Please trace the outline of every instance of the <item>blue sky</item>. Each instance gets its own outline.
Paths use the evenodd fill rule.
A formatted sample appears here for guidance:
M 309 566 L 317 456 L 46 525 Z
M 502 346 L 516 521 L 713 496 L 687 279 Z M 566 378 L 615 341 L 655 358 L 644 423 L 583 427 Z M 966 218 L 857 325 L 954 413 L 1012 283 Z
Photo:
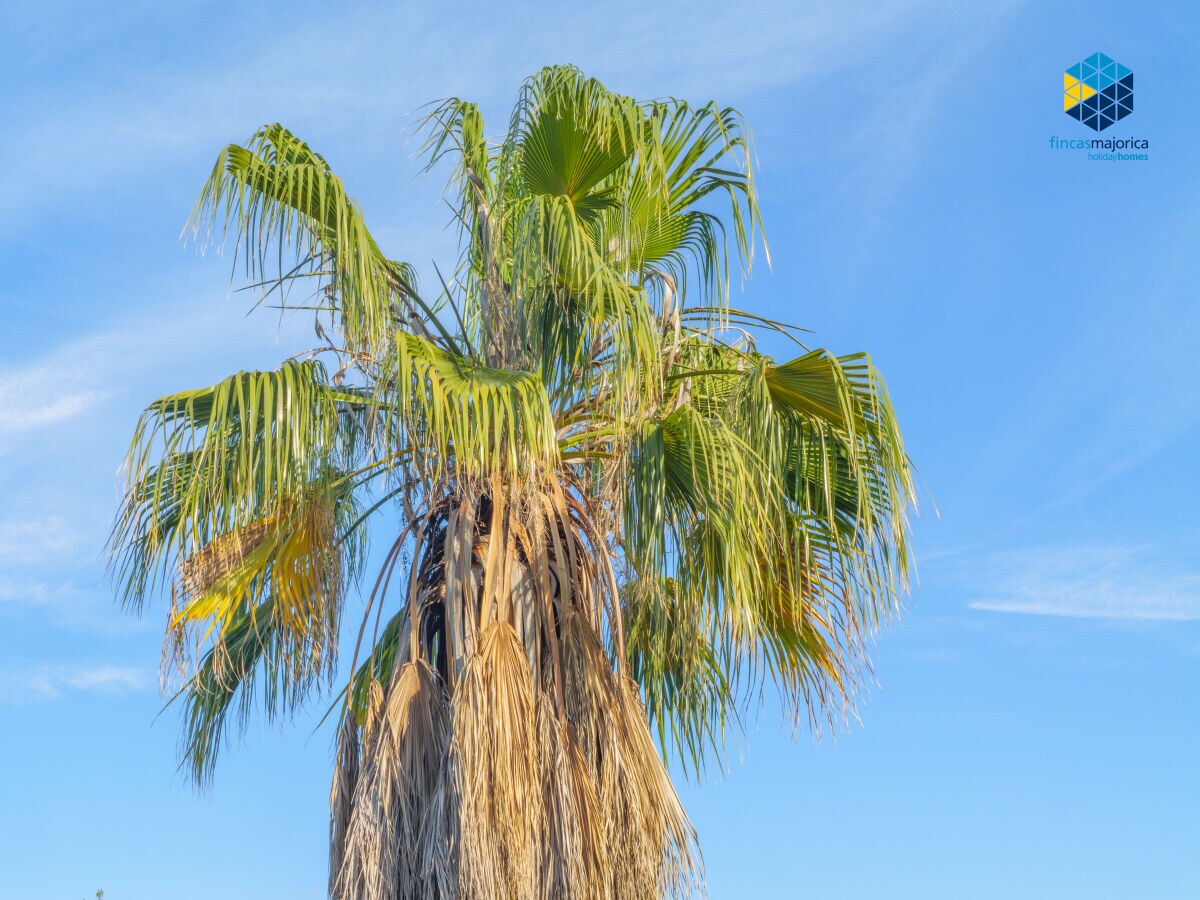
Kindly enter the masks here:
M 741 107 L 755 128 L 773 269 L 758 268 L 737 304 L 814 329 L 816 342 L 840 353 L 868 349 L 885 373 L 927 492 L 913 527 L 920 574 L 902 622 L 881 633 L 860 723 L 819 741 L 793 736 L 768 707 L 724 775 L 680 790 L 699 830 L 713 898 L 1188 897 L 1200 882 L 1200 707 L 1195 688 L 1200 660 L 1200 478 L 1195 465 L 1200 409 L 1193 368 L 1199 332 L 1200 128 L 1187 100 L 1196 94 L 1200 14 L 1190 3 L 760 3 L 745 11 L 707 3 L 615 4 L 608 13 L 546 5 L 455 4 L 453 14 L 390 5 L 142 3 L 72 5 L 51 1 L 5 7 L 0 126 L 0 608 L 0 897 L 83 898 L 102 886 L 110 899 L 323 897 L 330 732 L 313 730 L 321 705 L 288 726 L 256 728 L 224 756 L 212 791 L 199 796 L 176 771 L 177 714 L 156 693 L 161 607 L 139 622 L 117 611 L 103 582 L 100 550 L 116 500 L 116 470 L 138 410 L 158 394 L 209 383 L 234 369 L 272 366 L 304 341 L 305 326 L 245 315 L 244 295 L 229 296 L 229 261 L 181 246 L 180 228 L 220 146 L 281 120 L 325 154 L 358 198 L 387 252 L 423 267 L 452 253 L 438 178 L 422 178 L 405 135 L 422 103 L 453 94 L 475 99 L 498 124 L 523 76 L 549 62 L 572 61 L 626 94 L 715 99 Z M 1150 139 L 1150 161 L 1113 164 L 1050 148 L 1048 139 L 1090 135 L 1060 109 L 1061 71 L 1099 49 L 1135 71 L 1136 111 L 1104 135 Z

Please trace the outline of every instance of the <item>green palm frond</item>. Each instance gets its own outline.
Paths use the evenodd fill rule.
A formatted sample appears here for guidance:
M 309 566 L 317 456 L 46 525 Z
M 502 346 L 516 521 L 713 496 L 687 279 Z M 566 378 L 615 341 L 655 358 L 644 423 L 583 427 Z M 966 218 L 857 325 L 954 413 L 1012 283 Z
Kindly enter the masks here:
M 397 421 L 398 448 L 413 450 L 415 463 L 428 478 L 439 479 L 452 468 L 462 476 L 484 476 L 497 472 L 527 477 L 549 472 L 556 462 L 558 450 L 549 403 L 544 386 L 535 373 L 489 368 L 440 348 L 418 336 L 398 332 L 389 369 L 396 374 L 394 384 L 387 386 L 386 396 Z
M 689 276 L 698 277 L 703 297 L 724 307 L 729 295 L 727 232 L 726 222 L 705 205 L 710 195 L 723 195 L 728 202 L 729 224 L 743 272 L 748 272 L 762 227 L 751 163 L 753 149 L 748 130 L 737 111 L 710 104 L 696 108 L 678 100 L 653 104 L 649 112 L 661 137 L 662 183 L 659 187 L 656 167 L 640 164 L 629 180 L 624 208 L 628 210 L 628 248 L 624 254 L 643 274 L 649 266 L 666 269 L 683 292 Z
M 211 781 L 219 749 L 226 740 L 231 713 L 236 727 L 243 726 L 256 706 L 255 676 L 273 638 L 270 616 L 244 613 L 227 629 L 225 642 L 220 649 L 210 648 L 179 696 L 184 698 L 183 759 L 181 764 L 199 784 Z M 264 705 L 269 711 L 275 709 L 278 682 L 268 677 L 259 689 L 264 693 Z
M 665 577 L 660 583 L 648 585 L 638 579 L 627 583 L 623 600 L 628 629 L 626 634 L 631 676 L 639 683 L 648 717 L 656 728 L 660 746 L 675 748 L 684 766 L 702 771 L 706 758 L 722 755 L 729 726 L 738 724 L 739 704 L 730 681 L 727 655 L 712 643 L 713 625 L 710 611 L 696 601 L 698 596 L 681 591 L 677 580 Z
M 193 211 L 190 228 L 199 239 L 211 235 L 215 221 L 222 222 L 222 244 L 232 229 L 250 281 L 285 289 L 301 278 L 313 279 L 312 291 L 335 314 L 347 351 L 380 356 L 398 322 L 442 330 L 418 293 L 415 271 L 409 264 L 386 258 L 367 228 L 360 208 L 323 158 L 281 125 L 273 124 L 256 131 L 246 146 L 231 144 L 222 151 Z M 301 261 L 293 267 L 283 265 L 283 257 L 294 254 Z
M 915 497 L 910 465 L 886 388 L 865 353 L 836 358 L 817 350 L 789 363 L 765 368 L 761 373 L 778 417 L 784 468 L 782 481 L 792 503 L 807 514 L 825 518 L 844 552 L 859 554 L 853 568 L 865 575 L 865 582 L 874 586 L 873 598 L 894 609 L 908 578 L 906 508 Z
M 139 422 L 127 461 L 130 486 L 110 539 L 114 570 L 125 601 L 136 608 L 166 580 L 175 602 L 168 624 L 168 672 L 202 653 L 204 658 L 185 690 L 189 697 L 188 752 L 196 775 L 207 777 L 223 728 L 225 707 L 241 682 L 259 662 L 274 670 L 268 713 L 299 702 L 320 675 L 332 676 L 343 596 L 358 570 L 364 547 L 361 536 L 342 537 L 357 514 L 354 495 L 343 474 L 355 457 L 354 419 L 364 400 L 360 395 L 330 387 L 320 362 L 289 363 L 272 372 L 241 372 L 210 387 L 167 396 L 150 405 Z
M 161 583 L 173 561 L 198 553 L 213 541 L 264 519 L 284 500 L 327 485 L 354 462 L 356 435 L 350 419 L 363 397 L 330 387 L 321 363 L 288 363 L 271 372 L 240 372 L 212 386 L 163 397 L 148 407 L 138 422 L 125 465 L 129 486 L 110 539 L 114 569 L 125 602 L 137 608 Z

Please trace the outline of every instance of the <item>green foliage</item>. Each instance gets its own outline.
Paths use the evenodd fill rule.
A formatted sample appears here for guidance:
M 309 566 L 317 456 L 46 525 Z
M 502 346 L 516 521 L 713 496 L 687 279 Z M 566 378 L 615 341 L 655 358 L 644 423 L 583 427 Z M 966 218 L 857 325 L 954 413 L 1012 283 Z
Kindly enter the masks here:
M 623 97 L 569 67 L 551 67 L 527 80 L 503 135 L 491 141 L 477 106 L 454 98 L 436 106 L 424 122 L 429 166 L 449 165 L 448 193 L 461 236 L 461 255 L 434 299 L 422 298 L 411 266 L 386 257 L 327 161 L 278 124 L 222 151 L 192 217 L 196 236 L 233 239 L 260 298 L 312 311 L 325 348 L 271 372 L 240 372 L 211 387 L 163 397 L 142 414 L 129 452 L 127 492 L 112 534 L 113 569 L 121 596 L 135 608 L 169 585 L 168 658 L 182 666 L 186 761 L 197 778 L 208 778 L 232 711 L 239 724 L 257 707 L 274 716 L 293 710 L 331 676 L 345 604 L 364 557 L 366 534 L 393 527 L 388 555 L 364 607 L 351 683 L 340 696 L 347 737 L 346 797 L 351 797 L 360 763 L 382 791 L 394 776 L 369 758 L 367 731 L 402 669 L 409 710 L 468 733 L 455 685 L 469 675 L 477 703 L 520 694 L 522 710 L 550 709 L 573 729 L 554 739 L 568 767 L 606 779 L 604 763 L 565 749 L 576 733 L 604 734 L 587 703 L 621 704 L 619 753 L 639 746 L 615 672 L 632 676 L 659 740 L 699 771 L 772 683 L 792 714 L 819 723 L 843 717 L 852 706 L 872 629 L 896 610 L 908 578 L 906 509 L 914 498 L 910 469 L 887 391 L 867 356 L 804 349 L 796 359 L 777 361 L 759 349 L 763 335 L 794 340 L 797 329 L 730 307 L 731 272 L 748 273 L 762 234 L 748 129 L 730 108 Z M 686 840 L 659 781 L 648 776 L 640 802 L 659 817 L 629 884 L 659 884 L 652 859 L 675 859 L 672 880 L 686 877 Z M 508 666 L 526 659 L 533 679 L 484 689 L 476 642 L 485 631 Z M 351 815 L 336 847 L 366 847 Z M 597 673 L 586 629 L 595 628 L 607 675 Z M 431 897 L 451 877 L 429 869 Z M 306 285 L 310 296 L 292 304 L 293 289 Z M 539 718 L 539 740 L 556 733 Z

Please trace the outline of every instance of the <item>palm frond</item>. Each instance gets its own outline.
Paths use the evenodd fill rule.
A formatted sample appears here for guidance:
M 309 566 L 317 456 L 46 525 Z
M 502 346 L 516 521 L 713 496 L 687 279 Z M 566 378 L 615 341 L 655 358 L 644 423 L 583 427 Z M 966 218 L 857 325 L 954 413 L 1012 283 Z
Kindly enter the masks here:
M 240 372 L 210 387 L 168 395 L 152 403 L 140 417 L 125 463 L 128 486 L 109 541 L 113 569 L 124 602 L 136 608 L 170 575 L 173 561 L 196 555 L 213 542 L 240 530 L 242 543 L 282 501 L 332 484 L 354 460 L 355 430 L 347 421 L 346 406 L 363 402 L 359 396 L 331 388 L 320 362 L 302 363 L 287 363 L 273 372 Z
M 483 477 L 500 472 L 525 477 L 548 473 L 556 464 L 557 452 L 553 420 L 544 386 L 535 373 L 490 368 L 442 349 L 420 337 L 402 332 L 396 335 L 394 354 L 388 367 L 396 373 L 394 382 L 384 386 L 384 395 L 396 422 L 397 447 L 414 451 L 414 467 L 425 476 L 437 481 L 452 470 L 462 477 Z
M 243 258 L 248 280 L 282 288 L 303 277 L 315 278 L 313 293 L 322 293 L 325 303 L 337 312 L 340 330 L 349 351 L 381 357 L 398 322 L 414 328 L 441 327 L 417 291 L 415 272 L 410 265 L 386 257 L 367 228 L 361 210 L 322 157 L 280 124 L 272 124 L 257 131 L 245 146 L 231 144 L 221 151 L 194 210 L 189 228 L 197 238 L 207 239 L 220 222 L 222 244 L 232 231 Z

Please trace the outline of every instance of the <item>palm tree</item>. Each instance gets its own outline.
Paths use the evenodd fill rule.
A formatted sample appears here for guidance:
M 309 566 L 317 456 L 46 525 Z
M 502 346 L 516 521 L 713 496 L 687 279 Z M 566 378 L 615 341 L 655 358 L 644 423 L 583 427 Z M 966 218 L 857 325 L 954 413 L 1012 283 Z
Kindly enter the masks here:
M 454 98 L 434 107 L 424 122 L 428 165 L 451 164 L 448 192 L 462 248 L 458 264 L 423 293 L 411 266 L 386 256 L 328 162 L 279 124 L 221 152 L 191 219 L 197 240 L 233 238 L 250 284 L 285 307 L 311 311 L 320 345 L 269 371 L 241 371 L 212 386 L 159 398 L 140 417 L 128 455 L 128 486 L 110 538 L 114 576 L 124 602 L 135 608 L 170 585 L 165 664 L 182 675 L 184 765 L 202 783 L 230 726 L 258 711 L 282 717 L 334 681 L 340 641 L 353 658 L 333 706 L 340 718 L 331 803 L 330 895 L 339 898 L 640 898 L 684 894 L 701 885 L 696 837 L 668 777 L 664 755 L 693 775 L 715 758 L 770 684 L 791 717 L 819 726 L 846 716 L 865 668 L 864 644 L 905 591 L 911 473 L 887 394 L 868 357 L 805 349 L 796 328 L 730 307 L 729 281 L 748 272 L 761 232 L 748 131 L 733 109 L 622 97 L 570 67 L 551 67 L 524 83 L 502 141 L 489 141 L 477 106 Z M 365 567 L 367 532 L 383 537 L 382 561 L 363 584 L 363 609 L 342 632 L 347 599 Z M 797 345 L 797 358 L 780 364 L 757 349 L 764 333 Z

